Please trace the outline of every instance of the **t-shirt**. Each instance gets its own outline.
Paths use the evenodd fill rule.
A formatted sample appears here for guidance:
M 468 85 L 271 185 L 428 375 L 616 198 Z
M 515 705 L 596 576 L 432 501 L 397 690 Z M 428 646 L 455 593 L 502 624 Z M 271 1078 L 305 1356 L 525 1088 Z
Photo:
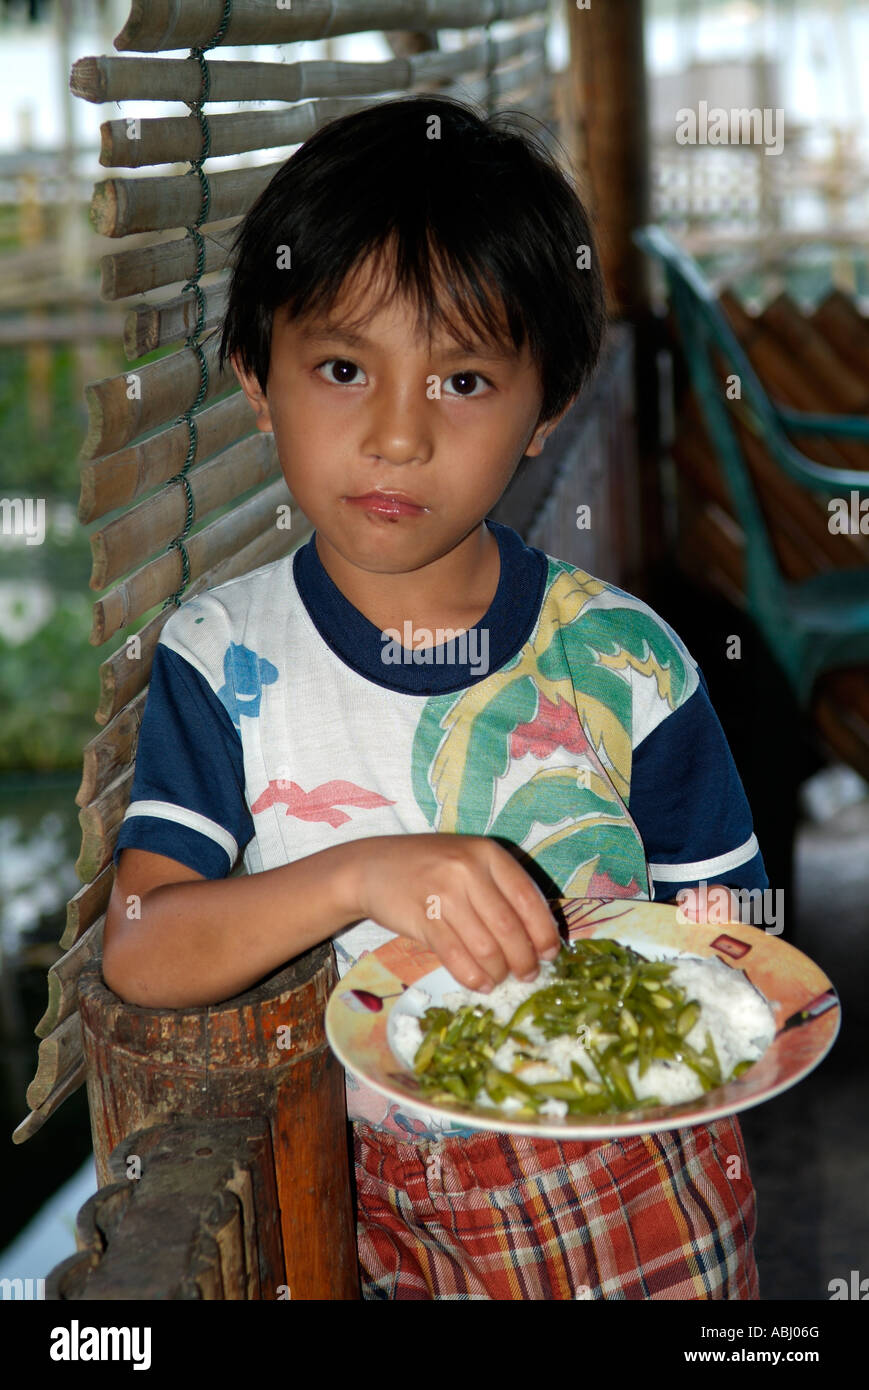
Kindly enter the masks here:
M 440 832 L 493 836 L 514 845 L 546 897 L 668 899 L 703 880 L 760 890 L 768 885 L 744 790 L 697 664 L 670 626 L 643 601 L 527 544 L 513 529 L 487 519 L 500 551 L 500 578 L 490 609 L 467 633 L 434 632 L 432 645 L 413 650 L 411 630 L 383 632 L 350 603 L 323 568 L 313 535 L 292 553 L 184 602 L 165 624 L 155 651 L 131 794 L 113 856 L 129 845 L 169 856 L 211 879 L 228 876 L 242 854 L 247 873 L 262 872 L 359 837 Z M 347 1072 L 348 1115 L 408 1139 L 464 1132 L 425 1111 L 391 1102 Z M 339 974 L 395 935 L 368 918 L 333 936 Z

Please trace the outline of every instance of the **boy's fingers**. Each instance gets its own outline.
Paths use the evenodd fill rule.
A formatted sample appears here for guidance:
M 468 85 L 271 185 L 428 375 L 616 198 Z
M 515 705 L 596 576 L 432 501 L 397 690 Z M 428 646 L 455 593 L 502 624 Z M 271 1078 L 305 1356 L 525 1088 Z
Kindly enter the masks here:
M 473 905 L 504 953 L 509 971 L 518 979 L 535 978 L 539 969 L 540 950 L 532 930 L 527 910 L 523 912 L 523 904 L 516 901 L 516 894 L 508 896 L 502 887 L 493 880 L 480 879 L 473 884 Z M 551 938 L 542 938 L 545 948 L 553 944 Z M 542 929 L 538 923 L 535 930 L 539 937 Z
M 558 953 L 562 944 L 558 926 L 544 895 L 530 876 L 516 861 L 509 858 L 510 869 L 509 880 L 502 885 L 503 891 L 520 915 L 523 926 L 538 955 L 547 959 L 553 959 Z
M 437 927 L 437 933 L 426 934 L 426 943 L 437 955 L 450 973 L 460 985 L 471 990 L 488 992 L 496 981 L 489 975 L 486 968 L 477 960 L 465 944 L 459 932 L 447 923 L 440 921 Z M 505 967 L 501 979 L 506 975 Z

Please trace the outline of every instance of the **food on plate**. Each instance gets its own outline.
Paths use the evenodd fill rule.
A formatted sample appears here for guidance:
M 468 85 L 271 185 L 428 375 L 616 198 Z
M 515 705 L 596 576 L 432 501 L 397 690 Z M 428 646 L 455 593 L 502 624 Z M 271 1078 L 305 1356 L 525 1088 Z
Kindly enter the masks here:
M 686 1102 L 739 1076 L 757 1060 L 775 1036 L 775 1022 L 768 1002 L 741 972 L 716 959 L 686 955 L 653 961 L 612 939 L 586 937 L 563 949 L 553 963 L 542 963 L 537 980 L 526 984 L 509 977 L 487 995 L 459 988 L 417 1017 L 404 1011 L 394 1019 L 393 1045 L 405 1064 L 412 1067 L 424 1097 L 433 1104 L 499 1108 L 509 1114 L 591 1115 Z

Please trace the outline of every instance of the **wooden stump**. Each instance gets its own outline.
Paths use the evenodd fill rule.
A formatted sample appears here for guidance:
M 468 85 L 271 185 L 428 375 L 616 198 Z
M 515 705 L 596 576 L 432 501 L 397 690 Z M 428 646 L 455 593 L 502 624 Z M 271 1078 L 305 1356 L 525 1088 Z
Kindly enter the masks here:
M 128 1135 L 110 1159 L 113 1182 L 90 1197 L 77 1215 L 77 1252 L 53 1269 L 46 1278 L 47 1300 L 256 1300 L 286 1297 L 272 1146 L 268 1121 L 261 1117 L 242 1120 L 179 1120 Z
M 122 1003 L 105 985 L 96 960 L 81 972 L 79 993 L 89 1104 L 99 1185 L 111 1182 L 109 1155 L 131 1133 L 177 1119 L 266 1117 L 270 1126 L 286 1268 L 285 1282 L 293 1299 L 355 1299 L 359 1296 L 343 1073 L 325 1038 L 324 1007 L 337 976 L 329 943 L 314 948 L 247 993 L 215 1006 L 170 1010 L 147 1009 Z

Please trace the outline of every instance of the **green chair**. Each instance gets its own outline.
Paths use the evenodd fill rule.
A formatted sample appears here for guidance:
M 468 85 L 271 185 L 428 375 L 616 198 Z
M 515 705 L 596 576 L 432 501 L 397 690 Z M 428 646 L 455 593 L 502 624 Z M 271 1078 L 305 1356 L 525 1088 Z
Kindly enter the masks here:
M 634 242 L 663 265 L 687 365 L 735 511 L 745 535 L 746 597 L 748 608 L 787 677 L 802 708 L 809 707 L 816 678 L 832 669 L 869 663 L 869 569 L 822 572 L 795 584 L 782 575 L 712 354 L 715 349 L 726 364 L 727 372 L 740 378 L 741 416 L 761 439 L 780 469 L 803 487 L 835 497 L 855 491 L 869 495 L 869 472 L 828 468 L 809 459 L 790 442 L 785 430 L 869 441 L 869 419 L 842 415 L 809 414 L 772 403 L 696 262 L 659 227 L 651 226 L 635 231 Z

